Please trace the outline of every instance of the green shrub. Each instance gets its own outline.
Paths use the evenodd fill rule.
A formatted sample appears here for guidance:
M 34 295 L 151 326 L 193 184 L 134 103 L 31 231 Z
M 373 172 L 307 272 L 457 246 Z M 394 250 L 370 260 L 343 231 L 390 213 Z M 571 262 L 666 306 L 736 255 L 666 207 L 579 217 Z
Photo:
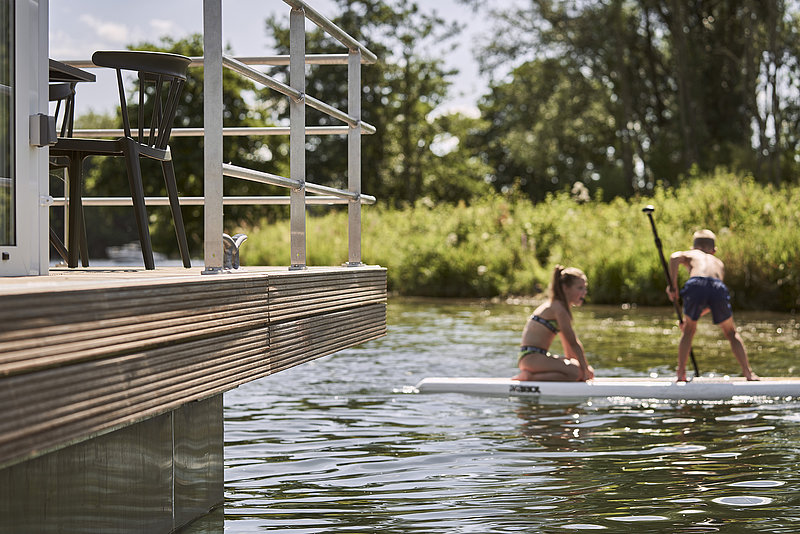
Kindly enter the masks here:
M 588 274 L 590 289 L 589 300 L 596 303 L 634 302 L 645 305 L 666 305 L 665 280 L 647 217 L 640 211 L 645 204 L 657 206 L 654 216 L 667 258 L 672 251 L 691 247 L 691 234 L 698 229 L 709 228 L 718 234 L 718 255 L 726 264 L 726 279 L 738 308 L 792 310 L 800 306 L 800 235 L 795 224 L 800 218 L 800 186 L 777 188 L 756 184 L 752 178 L 720 170 L 709 175 L 694 175 L 678 189 L 656 187 L 651 196 L 625 200 L 578 202 L 567 192 L 552 195 L 537 205 L 513 195 L 492 195 L 470 204 L 433 206 L 424 201 L 403 210 L 368 205 L 362 212 L 363 262 L 388 267 L 389 289 L 400 294 L 449 297 L 486 297 L 515 294 L 533 295 L 545 289 L 554 263 L 579 267 Z M 337 209 L 307 219 L 308 265 L 338 265 L 347 261 L 346 211 Z M 288 221 L 271 225 L 263 223 L 240 229 L 251 237 L 241 251 L 244 265 L 287 265 L 289 261 Z

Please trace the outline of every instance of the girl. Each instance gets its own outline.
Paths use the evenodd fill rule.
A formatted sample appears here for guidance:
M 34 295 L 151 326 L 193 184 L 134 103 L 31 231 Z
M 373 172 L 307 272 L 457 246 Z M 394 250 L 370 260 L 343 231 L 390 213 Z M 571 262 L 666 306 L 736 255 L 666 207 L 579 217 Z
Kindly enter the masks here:
M 594 378 L 593 369 L 587 363 L 582 345 L 573 330 L 570 306 L 581 306 L 587 291 L 587 279 L 585 274 L 577 268 L 567 268 L 557 265 L 554 270 L 548 293 L 548 300 L 537 308 L 529 319 L 523 331 L 518 363 L 520 373 L 512 379 L 523 381 L 579 381 Z M 552 355 L 548 350 L 558 332 L 567 356 Z

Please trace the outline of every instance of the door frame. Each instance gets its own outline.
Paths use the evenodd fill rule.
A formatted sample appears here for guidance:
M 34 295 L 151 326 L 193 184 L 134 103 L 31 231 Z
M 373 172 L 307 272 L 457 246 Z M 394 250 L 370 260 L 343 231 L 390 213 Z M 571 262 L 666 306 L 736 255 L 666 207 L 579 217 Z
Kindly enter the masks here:
M 47 275 L 49 266 L 48 175 L 48 148 L 31 145 L 30 117 L 39 114 L 48 115 L 48 0 L 14 0 L 14 101 L 15 118 L 14 132 L 15 228 L 15 244 L 10 246 L 0 246 L 0 276 Z

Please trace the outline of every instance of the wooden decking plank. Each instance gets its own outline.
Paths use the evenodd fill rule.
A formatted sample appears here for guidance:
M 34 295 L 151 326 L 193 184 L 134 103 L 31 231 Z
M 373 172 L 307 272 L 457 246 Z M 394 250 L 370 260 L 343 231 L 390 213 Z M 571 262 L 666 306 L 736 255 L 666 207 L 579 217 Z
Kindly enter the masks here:
M 377 299 L 352 302 L 348 301 L 338 302 L 327 302 L 321 303 L 313 308 L 314 314 L 326 314 L 345 309 L 350 309 L 356 307 L 362 307 L 376 304 L 380 304 L 383 300 Z M 290 308 L 284 309 L 272 309 L 270 316 L 271 322 L 278 322 L 291 320 L 309 315 L 300 311 L 296 311 Z
M 270 322 L 270 334 L 273 345 L 280 335 L 294 335 L 295 331 L 299 329 L 305 329 L 312 325 L 319 327 L 330 325 L 336 328 L 346 328 L 351 325 L 356 328 L 363 324 L 365 320 L 373 319 L 381 321 L 385 318 L 385 305 L 378 304 L 373 306 L 356 308 L 340 311 L 333 312 L 325 315 L 302 318 L 292 321 L 282 322 L 278 323 L 274 322 Z
M 7 440 L 13 441 L 27 436 L 45 432 L 54 428 L 65 427 L 77 422 L 81 424 L 92 419 L 98 422 L 108 418 L 107 414 L 112 413 L 120 409 L 127 409 L 139 400 L 157 399 L 161 404 L 181 399 L 188 401 L 188 397 L 178 392 L 195 382 L 202 383 L 223 376 L 239 376 L 250 367 L 261 365 L 264 356 L 260 349 L 255 349 L 241 355 L 241 361 L 228 363 L 229 369 L 224 368 L 219 361 L 212 362 L 220 364 L 202 369 L 202 378 L 192 381 L 187 381 L 174 376 L 169 380 L 163 380 L 156 384 L 149 382 L 128 389 L 120 388 L 108 394 L 80 403 L 68 403 L 68 410 L 56 410 L 45 413 L 34 414 L 24 425 L 17 424 L 2 425 L 3 432 L 0 444 Z M 164 395 L 171 389 L 175 389 L 172 395 Z
M 0 336 L 5 337 L 9 335 L 20 326 L 28 328 L 46 327 L 74 323 L 77 316 L 87 320 L 91 318 L 101 318 L 107 320 L 124 319 L 132 316 L 150 314 L 155 308 L 161 313 L 166 313 L 212 306 L 219 306 L 237 304 L 244 304 L 258 300 L 266 300 L 266 294 L 259 292 L 239 293 L 218 292 L 212 295 L 196 295 L 191 299 L 173 299 L 171 295 L 164 295 L 157 299 L 146 299 L 134 302 L 125 300 L 110 302 L 108 307 L 95 307 L 92 302 L 83 301 L 73 302 L 68 306 L 51 305 L 37 308 L 26 308 L 27 312 L 12 317 L 0 318 L 4 323 L 0 332 Z M 6 305 L 0 298 L 0 307 Z
M 272 344 L 270 348 L 273 359 L 278 359 L 284 355 L 292 355 L 307 350 L 311 347 L 325 344 L 331 339 L 342 338 L 353 335 L 357 335 L 362 331 L 369 331 L 380 326 L 378 322 L 371 324 L 366 324 L 363 328 L 357 329 L 338 329 L 330 328 L 328 332 L 325 332 L 320 329 L 314 329 L 316 335 L 311 339 L 304 339 L 297 343 L 291 343 L 289 336 L 282 339 L 280 335 L 274 335 Z
M 51 282 L 29 291 L 18 283 L 9 294 L 0 295 L 0 406 L 0 467 L 174 409 L 187 402 L 215 395 L 254 380 L 386 334 L 386 270 L 381 268 L 311 268 L 307 271 L 269 270 L 243 274 L 212 276 L 143 272 L 117 274 L 110 278 L 95 274 L 60 273 L 69 283 L 61 287 Z
M 77 405 L 90 399 L 96 402 L 126 385 L 132 387 L 141 382 L 153 383 L 158 388 L 157 381 L 171 373 L 179 377 L 183 371 L 211 361 L 220 361 L 226 358 L 234 359 L 255 350 L 260 352 L 266 360 L 268 356 L 268 348 L 263 335 L 237 342 L 237 346 L 230 346 L 231 340 L 209 346 L 206 353 L 199 353 L 197 343 L 186 344 L 191 346 L 157 351 L 161 353 L 131 355 L 84 363 L 68 367 L 12 377 L 0 392 L 0 405 L 13 409 L 13 415 L 9 409 L 0 411 L 0 436 L 10 420 L 24 417 L 26 424 L 35 420 L 36 412 L 53 416 L 65 411 L 70 411 Z M 37 404 L 15 405 L 13 400 L 34 394 L 44 388 L 50 393 Z M 76 383 L 76 377 L 83 377 L 81 381 Z
M 289 296 L 309 293 L 307 292 L 326 293 L 357 291 L 365 288 L 376 289 L 383 289 L 383 284 L 377 283 L 343 284 L 328 285 L 318 284 L 311 284 L 288 288 L 284 288 L 271 286 L 269 290 L 270 294 L 276 298 L 283 298 Z
M 163 332 L 194 331 L 193 326 L 211 323 L 219 323 L 230 324 L 241 318 L 249 319 L 253 316 L 258 316 L 267 321 L 269 309 L 267 304 L 237 310 L 237 314 L 233 315 L 226 311 L 203 311 L 199 314 L 171 318 L 167 320 L 119 325 L 104 326 L 101 322 L 92 324 L 94 328 L 68 333 L 58 333 L 51 336 L 43 335 L 28 339 L 0 342 L 0 354 L 4 354 L 4 361 L 15 361 L 14 353 L 21 353 L 19 357 L 26 358 L 31 350 L 41 355 L 56 354 L 69 351 L 68 347 L 85 343 L 86 350 L 97 346 L 157 337 Z
M 245 371 L 249 368 L 264 364 L 264 354 L 262 348 L 255 348 L 241 355 L 230 355 L 222 359 L 207 360 L 208 365 L 197 367 L 180 377 L 169 371 L 153 375 L 151 380 L 139 380 L 139 384 L 101 396 L 89 401 L 72 404 L 70 410 L 55 411 L 47 417 L 33 417 L 15 430 L 4 429 L 0 437 L 0 443 L 21 439 L 29 435 L 33 435 L 58 426 L 66 427 L 74 421 L 82 422 L 95 418 L 102 418 L 103 414 L 112 413 L 120 409 L 126 410 L 141 399 L 156 399 L 155 402 L 168 403 L 185 398 L 184 392 L 196 383 L 202 384 L 214 377 L 233 376 L 239 371 Z M 70 398 L 63 400 L 69 404 Z
M 212 306 L 192 308 L 181 308 L 168 311 L 151 312 L 152 308 L 148 308 L 149 313 L 140 313 L 136 310 L 130 310 L 131 314 L 123 314 L 128 310 L 123 307 L 119 308 L 120 314 L 116 317 L 110 318 L 94 316 L 90 314 L 82 314 L 78 317 L 72 316 L 72 321 L 63 320 L 59 323 L 40 326 L 26 322 L 21 328 L 10 332 L 0 333 L 0 352 L 5 343 L 22 342 L 32 339 L 42 340 L 40 344 L 48 344 L 42 339 L 48 336 L 59 336 L 67 341 L 77 335 L 76 330 L 87 335 L 93 335 L 94 330 L 115 329 L 120 332 L 124 332 L 139 328 L 146 328 L 147 324 L 171 323 L 178 321 L 190 321 L 191 317 L 204 315 L 210 312 L 221 314 L 226 313 L 234 314 L 257 307 L 268 311 L 269 305 L 266 297 L 256 300 L 234 299 L 230 302 L 216 303 Z M 36 346 L 34 343 L 26 346 Z
M 101 419 L 78 419 L 73 426 L 57 426 L 45 433 L 19 438 L 7 444 L 0 444 L 0 466 L 7 465 L 27 455 L 48 451 L 62 445 L 72 443 L 130 424 L 173 410 L 188 402 L 204 399 L 231 388 L 235 381 L 227 377 L 223 379 L 215 379 L 187 390 L 184 398 L 174 399 L 164 404 L 161 400 L 153 401 L 152 396 L 146 397 L 151 400 L 126 405 L 125 409 L 110 413 Z
M 84 312 L 87 308 L 70 309 L 81 305 L 93 309 L 114 312 L 119 302 L 127 302 L 144 307 L 164 302 L 168 298 L 180 302 L 202 301 L 218 294 L 266 294 L 268 289 L 265 279 L 262 283 L 234 284 L 227 286 L 222 284 L 204 285 L 193 287 L 161 287 L 115 288 L 62 292 L 28 295 L 13 294 L 0 296 L 0 319 L 13 319 L 17 317 L 36 317 L 40 309 L 66 310 Z
M 111 406 L 107 404 L 84 411 L 72 413 L 42 425 L 25 425 L 13 433 L 0 436 L 0 451 L 4 449 L 4 442 L 20 441 L 31 435 L 53 428 L 69 433 L 69 426 L 90 427 L 92 432 L 102 431 L 103 426 L 94 421 L 94 418 L 113 419 L 110 423 L 113 427 L 118 415 L 129 415 L 136 412 L 137 407 L 145 407 L 149 414 L 162 413 L 188 402 L 208 397 L 204 384 L 222 382 L 229 383 L 237 380 L 237 374 L 250 375 L 254 372 L 264 372 L 266 369 L 257 370 L 263 366 L 263 357 L 260 353 L 243 358 L 243 362 L 228 362 L 214 366 L 212 370 L 219 371 L 233 371 L 228 373 L 207 373 L 208 369 L 193 372 L 187 375 L 188 380 L 158 388 L 159 395 L 153 396 L 151 392 L 152 386 L 143 386 L 137 389 L 133 395 Z M 0 464 L 4 455 L 0 452 Z
M 357 332 L 371 328 L 372 323 L 364 323 L 360 328 L 343 328 L 329 327 L 327 330 L 323 327 L 308 328 L 308 332 L 296 331 L 291 334 L 272 333 L 272 341 L 270 349 L 272 353 L 289 354 L 298 351 L 306 350 L 309 347 L 325 343 L 328 338 L 334 338 L 346 335 L 352 332 Z M 292 341 L 293 336 L 296 340 Z
M 375 339 L 379 338 L 386 333 L 380 329 L 377 328 L 371 331 L 366 331 L 344 337 L 336 343 L 325 346 L 315 346 L 313 350 L 306 351 L 302 351 L 298 354 L 287 354 L 274 361 L 271 368 L 273 373 L 288 369 L 296 366 L 337 352 L 346 348 L 362 344 Z
M 295 289 L 290 291 L 285 289 L 281 290 L 271 287 L 269 294 L 275 298 L 285 298 L 294 295 L 300 295 L 312 293 L 316 293 L 325 295 L 332 293 L 344 293 L 365 290 L 365 289 L 376 290 L 384 290 L 383 284 L 373 283 L 363 283 L 361 284 L 331 285 L 323 285 L 319 284 Z
M 367 332 L 371 333 L 378 328 L 384 328 L 378 322 L 366 325 L 360 329 L 348 329 L 336 330 L 332 328 L 327 332 L 321 331 L 321 329 L 315 331 L 317 334 L 313 340 L 309 339 L 299 343 L 292 344 L 288 338 L 280 340 L 274 341 L 270 348 L 271 354 L 271 358 L 276 361 L 280 360 L 284 355 L 294 355 L 301 352 L 306 351 L 315 346 L 321 346 L 340 337 L 342 338 L 354 336 L 359 336 L 361 332 Z
M 89 373 L 103 373 L 107 367 L 113 373 L 115 367 L 140 359 L 149 359 L 153 362 L 159 362 L 163 359 L 179 359 L 186 353 L 191 354 L 207 352 L 214 353 L 237 349 L 233 344 L 244 343 L 262 343 L 267 349 L 269 345 L 269 328 L 265 325 L 260 328 L 252 329 L 245 332 L 236 331 L 223 334 L 216 337 L 191 340 L 176 346 L 172 345 L 150 350 L 138 351 L 112 357 L 81 362 L 61 368 L 47 369 L 31 375 L 17 375 L 12 379 L 14 383 L 23 384 L 37 375 L 49 376 L 53 374 L 78 378 Z
M 345 324 L 341 323 L 308 322 L 304 321 L 300 324 L 293 325 L 289 328 L 283 328 L 277 327 L 271 328 L 270 335 L 271 340 L 270 351 L 274 358 L 278 358 L 277 354 L 290 355 L 307 350 L 315 345 L 320 345 L 326 343 L 328 339 L 344 338 L 352 334 L 357 336 L 361 330 L 366 331 L 376 325 L 385 330 L 384 325 L 380 317 L 376 317 L 371 321 L 362 319 L 360 322 L 354 323 L 349 327 Z
M 234 329 L 241 331 L 262 326 L 267 322 L 263 316 L 257 315 L 252 318 L 228 317 L 207 322 L 203 325 L 202 334 L 184 327 L 160 329 L 155 337 L 147 337 L 148 332 L 131 334 L 113 343 L 113 338 L 99 340 L 97 344 L 82 341 L 68 345 L 64 345 L 48 350 L 46 355 L 34 358 L 24 351 L 14 362 L 0 362 L 0 376 L 32 371 L 59 365 L 125 353 L 146 347 L 155 348 L 181 342 L 201 336 L 210 337 Z
M 353 300 L 375 298 L 385 298 L 386 293 L 384 289 L 367 287 L 356 290 L 346 291 L 342 290 L 325 292 L 317 291 L 311 291 L 282 296 L 270 295 L 270 302 L 274 305 L 290 304 L 294 302 L 312 303 L 320 301 L 338 300 L 345 298 Z

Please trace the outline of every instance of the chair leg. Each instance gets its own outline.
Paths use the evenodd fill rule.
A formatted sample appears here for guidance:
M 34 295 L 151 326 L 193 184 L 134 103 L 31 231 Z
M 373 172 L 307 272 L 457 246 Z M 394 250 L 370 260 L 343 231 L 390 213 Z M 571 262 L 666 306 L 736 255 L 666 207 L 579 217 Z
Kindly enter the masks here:
M 69 198 L 68 221 L 69 227 L 67 241 L 67 246 L 68 256 L 67 263 L 69 268 L 76 268 L 78 265 L 80 234 L 82 230 L 82 213 L 81 190 L 83 153 L 76 153 L 69 159 L 68 175 L 69 173 Z
M 142 251 L 145 268 L 149 270 L 155 269 L 153 254 L 149 231 L 148 219 L 144 199 L 144 195 L 138 149 L 136 144 L 132 139 L 122 138 L 120 140 L 125 157 L 128 176 Z
M 184 267 L 189 269 L 191 266 L 190 255 L 179 201 L 176 180 L 172 161 L 168 160 L 161 163 L 168 195 L 170 202 L 170 206 L 180 252 Z
M 66 262 L 68 261 L 68 254 L 67 250 L 56 233 L 53 228 L 49 228 L 49 240 L 51 244 L 62 259 Z
M 85 216 L 84 212 L 82 208 L 82 203 L 81 201 L 80 222 L 80 231 L 79 235 L 80 241 L 79 245 L 80 247 L 80 253 L 81 263 L 83 267 L 89 267 L 88 248 L 88 243 L 86 229 Z

